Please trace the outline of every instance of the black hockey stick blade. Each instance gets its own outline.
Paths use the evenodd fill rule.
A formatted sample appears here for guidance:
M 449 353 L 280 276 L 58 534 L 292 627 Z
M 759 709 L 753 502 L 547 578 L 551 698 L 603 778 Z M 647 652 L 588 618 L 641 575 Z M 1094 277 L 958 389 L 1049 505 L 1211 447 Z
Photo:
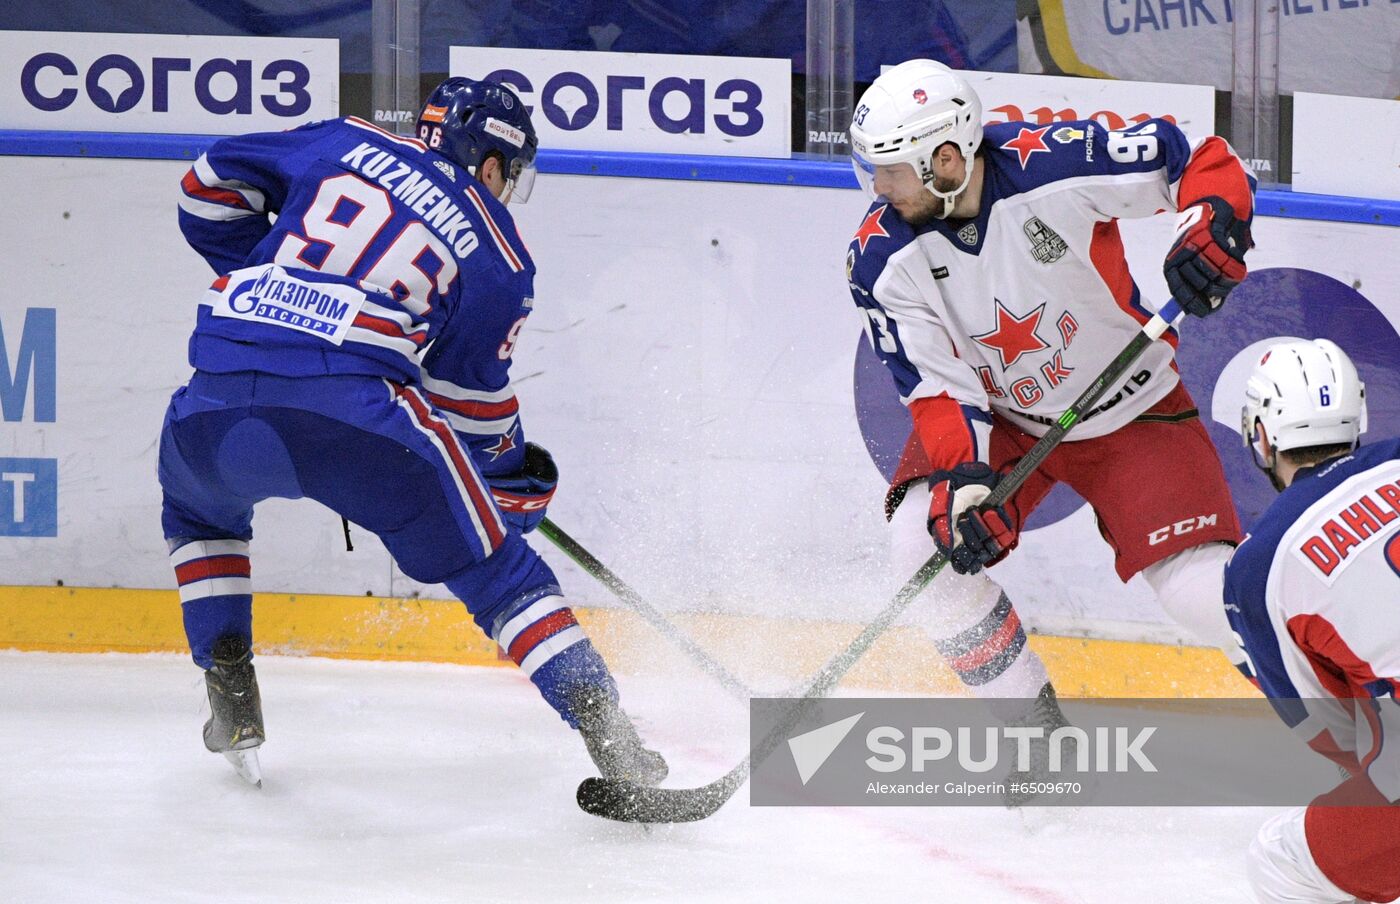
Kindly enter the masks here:
M 701 788 L 685 789 L 672 789 L 647 786 L 630 782 L 591 777 L 584 780 L 579 786 L 576 797 L 579 807 L 589 814 L 616 821 L 647 824 L 691 822 L 703 820 L 712 815 L 734 795 L 741 783 L 730 781 L 730 775 Z

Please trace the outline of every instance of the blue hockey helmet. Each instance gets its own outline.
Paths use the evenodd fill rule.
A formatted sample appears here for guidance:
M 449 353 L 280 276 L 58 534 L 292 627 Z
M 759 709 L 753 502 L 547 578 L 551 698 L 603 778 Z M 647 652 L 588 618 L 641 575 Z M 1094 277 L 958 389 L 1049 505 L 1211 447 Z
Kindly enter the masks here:
M 479 166 L 492 153 L 499 155 L 507 184 L 500 200 L 528 201 L 535 177 L 534 161 L 539 141 L 523 101 L 509 88 L 500 84 L 461 77 L 451 77 L 440 83 L 425 100 L 417 121 L 418 137 L 430 147 L 477 175 Z

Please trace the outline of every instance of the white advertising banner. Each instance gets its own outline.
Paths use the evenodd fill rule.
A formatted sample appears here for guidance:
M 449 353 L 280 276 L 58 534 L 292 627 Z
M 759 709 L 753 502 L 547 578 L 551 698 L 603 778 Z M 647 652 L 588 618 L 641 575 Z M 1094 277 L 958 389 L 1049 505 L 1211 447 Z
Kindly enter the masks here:
M 846 247 L 867 206 L 859 191 L 748 184 L 545 175 L 528 205 L 512 209 L 539 268 L 534 311 L 519 339 L 514 366 L 525 436 L 552 451 L 562 475 L 549 515 L 659 608 L 864 621 L 909 577 L 892 564 L 891 534 L 881 512 L 888 471 L 910 428 L 888 374 L 870 352 L 844 278 Z M 188 376 L 185 345 L 210 271 L 179 235 L 173 201 L 187 164 L 180 162 L 9 157 L 0 168 L 0 232 L 24 290 L 1 293 L 0 570 L 7 584 L 174 587 L 161 532 L 155 445 L 168 397 Z M 1248 277 L 1219 314 L 1183 324 L 1177 362 L 1222 458 L 1241 516 L 1247 523 L 1275 496 L 1237 436 L 1243 379 L 1264 341 L 1279 334 L 1332 338 L 1353 354 L 1368 385 L 1371 438 L 1400 435 L 1400 228 L 1259 217 Z M 1088 505 L 1058 488 L 1038 508 L 1019 548 L 994 571 L 1029 624 L 1046 630 L 1159 640 L 1179 637 L 1140 578 L 1121 585 Z M 445 588 L 421 588 L 397 573 L 381 544 L 358 529 L 347 553 L 337 517 L 313 502 L 272 500 L 259 506 L 252 549 L 254 587 L 271 592 L 449 596 Z M 1129 264 L 1147 300 L 1165 298 L 1161 267 L 1174 219 L 1169 214 L 1121 224 Z M 535 542 L 577 604 L 614 605 L 611 595 L 543 542 Z M 936 586 L 918 605 L 938 606 Z
M 0 33 L 0 129 L 225 134 L 278 130 L 339 115 L 339 41 L 334 39 L 9 31 Z
M 529 106 L 542 147 L 595 150 L 789 158 L 791 146 L 791 63 L 783 59 L 539 50 L 454 46 L 449 49 L 450 74 L 505 82 L 518 92 Z
M 1112 80 L 1098 80 L 1055 76 L 963 71 L 962 75 L 967 78 L 982 100 L 985 120 L 989 122 L 1029 121 L 1041 124 L 1078 119 L 1095 119 L 1110 129 L 1121 129 L 1151 118 L 1167 118 L 1193 137 L 1203 137 L 1215 132 L 1215 91 L 1210 86 Z
M 1400 101 L 1318 94 L 1300 93 L 1295 95 L 1293 105 L 1292 186 L 1295 191 L 1400 200 Z
M 1122 129 L 1152 118 L 1164 118 L 1175 123 L 1194 139 L 1215 133 L 1215 91 L 1209 86 L 1076 78 L 1067 77 L 959 70 L 977 92 L 983 106 L 983 118 L 988 123 L 1025 121 L 1041 124 L 1087 119 L 1095 120 L 1112 130 Z M 882 73 L 894 67 L 885 64 Z

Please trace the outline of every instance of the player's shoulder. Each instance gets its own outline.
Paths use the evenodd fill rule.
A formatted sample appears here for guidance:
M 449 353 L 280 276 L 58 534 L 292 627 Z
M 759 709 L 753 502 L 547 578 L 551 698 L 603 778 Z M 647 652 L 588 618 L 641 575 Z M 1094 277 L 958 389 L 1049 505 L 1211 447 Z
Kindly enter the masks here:
M 333 119 L 309 122 L 289 129 L 277 131 L 242 133 L 218 138 L 205 149 L 207 159 L 223 161 L 263 157 L 280 160 L 317 145 L 322 141 L 333 138 L 338 132 L 342 120 Z
M 429 149 L 423 141 L 409 136 L 400 136 L 368 121 L 355 116 L 347 116 L 311 124 L 329 139 L 335 140 L 337 148 L 343 145 L 348 149 L 364 146 L 370 146 L 387 152 L 406 161 L 426 161 Z
M 418 139 L 397 135 L 354 116 L 331 121 L 340 139 L 329 146 L 328 156 L 335 156 L 344 165 L 387 188 L 393 196 L 444 229 L 468 222 L 477 240 L 471 253 L 459 254 L 469 268 L 498 269 L 509 277 L 533 277 L 535 267 L 508 208 L 494 197 L 470 172 Z M 412 177 L 395 164 L 403 164 L 420 174 Z
M 916 234 L 914 228 L 903 219 L 894 208 L 885 201 L 877 200 L 866 211 L 848 246 L 846 265 L 848 281 L 870 291 L 888 263 L 891 256 L 914 241 Z
M 989 166 L 1019 191 L 1027 191 L 1048 183 L 1093 172 L 1095 158 L 1104 154 L 1100 142 L 1105 130 L 1101 124 L 1092 119 L 1044 124 L 1021 122 L 999 123 L 987 126 L 984 131 L 983 146 Z
M 1292 483 L 1269 510 L 1279 507 L 1281 517 L 1286 518 L 1295 512 L 1298 518 L 1315 505 L 1325 500 L 1354 478 L 1384 467 L 1394 471 L 1394 463 L 1400 459 L 1400 439 L 1391 439 L 1363 446 L 1349 454 L 1335 458 L 1316 466 L 1300 470 Z
M 1160 169 L 1169 155 L 1162 152 L 1165 144 L 1180 152 L 1185 147 L 1185 138 L 1175 126 L 1166 120 L 1150 119 L 1113 131 L 1097 120 L 1077 120 L 1040 124 L 1025 122 L 1007 122 L 987 126 L 984 131 L 983 147 L 988 165 L 998 176 L 1004 195 L 1031 191 L 1042 186 L 1072 178 L 1101 177 L 1112 180 L 1125 174 Z
M 521 236 L 513 216 L 508 207 L 493 196 L 487 188 L 472 176 L 464 174 L 461 191 L 481 228 L 481 243 L 491 250 L 491 259 L 513 276 L 528 279 L 535 274 L 535 266 L 531 256 Z
M 1325 501 L 1354 478 L 1400 460 L 1400 440 L 1393 439 L 1362 447 L 1354 452 L 1300 472 L 1293 482 L 1270 504 L 1249 529 L 1246 540 L 1236 550 L 1227 569 L 1227 582 L 1238 585 L 1239 581 L 1262 584 L 1266 582 L 1277 552 L 1295 526 L 1299 526 L 1314 508 Z

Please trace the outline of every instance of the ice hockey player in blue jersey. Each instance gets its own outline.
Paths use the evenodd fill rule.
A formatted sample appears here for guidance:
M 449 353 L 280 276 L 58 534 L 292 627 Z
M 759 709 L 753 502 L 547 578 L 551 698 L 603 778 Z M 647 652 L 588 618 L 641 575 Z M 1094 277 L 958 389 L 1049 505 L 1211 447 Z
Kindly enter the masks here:
M 930 538 L 951 560 L 936 600 L 910 610 L 967 688 L 984 697 L 1035 700 L 1021 720 L 1050 729 L 1062 722 L 1052 687 L 1006 592 L 984 572 L 1015 549 L 1024 522 L 1058 482 L 1065 483 L 1091 504 L 1122 581 L 1141 573 L 1166 611 L 1204 642 L 1234 652 L 1234 643 L 1218 605 L 1222 568 L 1240 534 L 1220 459 L 1173 364 L 1176 332 L 1153 344 L 1002 507 L 980 505 L 1001 479 L 1135 336 L 1150 316 L 1126 262 L 1118 220 L 1178 210 L 1177 232 L 1163 266 L 1168 288 L 1184 310 L 1204 318 L 1244 277 L 1253 208 L 1253 179 L 1224 140 L 1211 135 L 1193 143 L 1171 121 L 1153 119 L 1116 131 L 1096 121 L 983 124 L 981 101 L 963 76 L 932 60 L 911 60 L 883 73 L 859 100 L 850 129 L 853 166 L 873 200 L 845 254 L 848 285 L 867 336 L 912 416 L 913 431 L 886 497 L 899 573 L 908 574 L 930 554 Z
M 1341 766 L 1347 780 L 1306 807 L 1288 810 L 1265 823 L 1251 846 L 1246 864 L 1255 895 L 1262 904 L 1331 904 L 1354 901 L 1393 901 L 1400 892 L 1400 634 L 1400 440 L 1390 439 L 1358 447 L 1366 425 L 1365 389 L 1354 363 L 1329 340 L 1281 339 L 1267 347 L 1247 383 L 1241 433 L 1255 460 L 1281 494 L 1256 522 L 1229 562 L 1225 582 L 1225 612 L 1249 659 L 1250 671 L 1281 717 L 1304 743 Z
M 528 111 L 513 91 L 492 83 L 450 77 L 425 99 L 414 138 L 396 136 L 354 117 L 220 140 L 195 162 L 182 181 L 179 218 L 186 240 L 219 274 L 201 301 L 188 355 L 196 373 L 171 399 L 160 442 L 159 477 L 164 494 L 163 520 L 193 658 L 205 671 L 212 713 L 203 735 L 208 750 L 224 753 L 247 779 L 258 781 L 256 750 L 265 736 L 252 655 L 250 540 L 254 505 L 269 497 L 312 498 L 380 537 L 405 575 L 425 583 L 443 583 L 464 603 L 478 625 L 531 678 L 546 701 L 580 734 L 602 775 L 656 783 L 667 771 L 661 756 L 645 748 L 619 704 L 613 677 L 564 600 L 554 574 L 521 537 L 542 520 L 558 477 L 551 457 L 525 438 L 509 374 L 512 351 L 533 304 L 534 265 L 505 206 L 531 194 L 537 140 Z

